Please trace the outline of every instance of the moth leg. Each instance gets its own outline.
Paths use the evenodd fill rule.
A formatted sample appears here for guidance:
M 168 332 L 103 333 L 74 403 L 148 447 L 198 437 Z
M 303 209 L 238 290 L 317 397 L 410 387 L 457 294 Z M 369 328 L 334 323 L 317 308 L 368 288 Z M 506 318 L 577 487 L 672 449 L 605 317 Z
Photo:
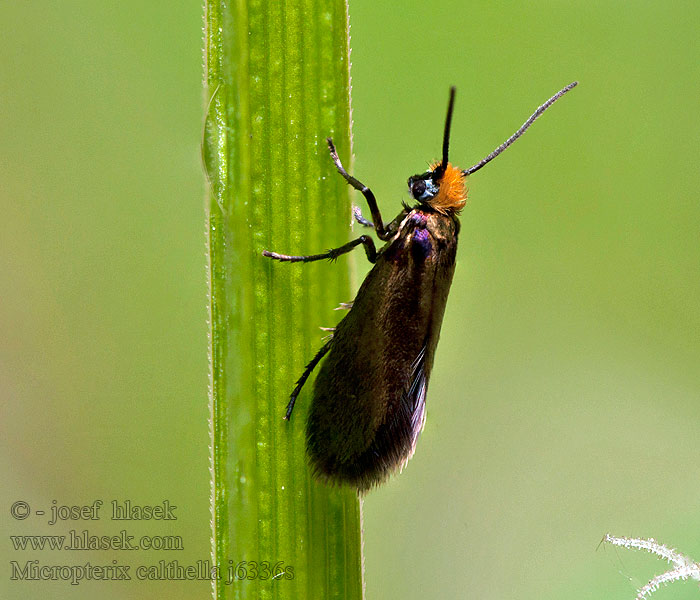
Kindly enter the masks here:
M 304 385 L 309 376 L 320 361 L 330 349 L 333 340 L 332 336 L 321 348 L 314 357 L 307 365 L 302 375 L 298 380 L 288 403 L 284 419 L 289 420 L 291 416 L 296 400 Z
M 393 236 L 397 231 L 400 224 L 408 213 L 410 212 L 411 208 L 406 206 L 404 211 L 393 221 L 387 225 L 384 226 L 385 231 L 389 237 Z M 374 228 L 374 224 L 363 216 L 361 209 L 355 205 L 353 207 L 353 217 L 356 222 L 365 227 Z
M 372 263 L 376 262 L 377 252 L 373 240 L 365 234 L 355 239 L 340 247 L 328 250 L 327 252 L 320 254 L 300 256 L 288 255 L 281 254 L 265 250 L 262 254 L 266 257 L 285 262 L 311 262 L 326 259 L 335 260 L 341 255 L 349 252 L 359 245 L 364 245 L 365 250 L 368 260 Z
M 358 206 L 354 205 L 353 208 L 353 216 L 356 222 L 362 226 L 367 227 L 374 228 L 374 224 L 363 216 L 361 210 Z
M 332 140 L 332 138 L 327 138 L 327 141 L 331 157 L 338 171 L 347 182 L 351 186 L 362 193 L 367 200 L 374 223 L 374 227 L 378 237 L 382 240 L 388 239 L 391 235 L 385 230 L 379 209 L 373 192 L 366 186 L 358 180 L 347 173 L 340 160 Z

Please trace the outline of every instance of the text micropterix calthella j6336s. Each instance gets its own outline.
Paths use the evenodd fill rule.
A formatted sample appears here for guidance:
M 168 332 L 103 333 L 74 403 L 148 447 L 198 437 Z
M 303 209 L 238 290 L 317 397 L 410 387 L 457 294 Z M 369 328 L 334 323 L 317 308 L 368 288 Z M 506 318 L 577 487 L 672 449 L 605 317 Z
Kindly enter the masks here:
M 515 133 L 486 157 L 468 169 L 459 169 L 448 161 L 449 136 L 456 88 L 451 88 L 443 139 L 442 160 L 423 173 L 409 177 L 408 188 L 415 205 L 404 204 L 396 219 L 385 225 L 372 190 L 345 171 L 331 139 L 327 140 L 332 160 L 341 176 L 366 198 L 372 217 L 372 223 L 355 210 L 355 218 L 361 225 L 371 228 L 385 244 L 378 252 L 371 237 L 363 235 L 337 248 L 315 255 L 293 256 L 264 250 L 263 256 L 285 262 L 307 262 L 336 258 L 362 244 L 373 267 L 364 280 L 353 303 L 341 305 L 349 311 L 305 369 L 291 395 L 284 418 L 290 419 L 298 394 L 311 373 L 320 362 L 306 424 L 307 452 L 315 475 L 329 483 L 347 483 L 363 492 L 382 482 L 393 472 L 402 468 L 413 454 L 418 436 L 424 426 L 426 393 L 454 269 L 460 223 L 457 216 L 466 203 L 465 177 L 484 166 L 519 138 L 545 110 L 578 83 L 574 81 L 541 105 Z

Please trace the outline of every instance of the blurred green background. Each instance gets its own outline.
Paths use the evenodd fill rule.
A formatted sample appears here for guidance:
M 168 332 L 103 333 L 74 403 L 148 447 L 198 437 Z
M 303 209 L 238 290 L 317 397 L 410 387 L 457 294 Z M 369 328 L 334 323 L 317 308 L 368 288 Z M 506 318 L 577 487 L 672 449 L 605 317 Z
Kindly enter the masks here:
M 700 224 L 699 5 L 695 2 L 377 2 L 354 0 L 351 5 L 355 173 L 373 188 L 387 217 L 399 211 L 407 177 L 438 157 L 448 86 L 458 86 L 451 151 L 453 162 L 468 167 L 504 140 L 547 97 L 574 78 L 582 82 L 505 154 L 470 179 L 470 203 L 463 214 L 459 261 L 430 388 L 426 428 L 407 470 L 364 501 L 367 598 L 634 598 L 636 588 L 667 565 L 651 557 L 596 547 L 604 533 L 654 537 L 700 560 Z M 10 582 L 9 561 L 37 558 L 48 564 L 135 562 L 113 552 L 12 552 L 8 535 L 65 533 L 74 524 L 50 527 L 34 517 L 18 522 L 8 516 L 11 502 L 24 499 L 34 508 L 117 499 L 152 505 L 167 499 L 177 506 L 178 522 L 145 522 L 128 533 L 183 536 L 185 548 L 173 557 L 186 565 L 209 557 L 209 524 L 204 187 L 198 156 L 203 119 L 200 3 L 62 1 L 0 3 L 0 203 L 0 404 L 2 408 L 2 598 L 208 598 L 209 585 L 201 582 L 83 584 Z M 685 582 L 661 589 L 656 598 L 698 598 L 697 582 Z M 164 553 L 139 553 L 138 563 L 157 563 Z M 358 281 L 366 265 L 357 260 Z

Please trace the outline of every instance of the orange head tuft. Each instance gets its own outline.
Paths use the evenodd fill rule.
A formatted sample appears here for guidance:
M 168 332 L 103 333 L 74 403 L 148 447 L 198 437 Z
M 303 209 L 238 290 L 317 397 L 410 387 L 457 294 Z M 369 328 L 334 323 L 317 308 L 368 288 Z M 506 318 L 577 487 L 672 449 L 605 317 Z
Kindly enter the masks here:
M 436 196 L 426 202 L 434 209 L 444 214 L 458 213 L 464 208 L 467 198 L 467 190 L 465 184 L 465 178 L 463 171 L 448 163 L 443 175 L 439 182 L 439 190 Z M 431 164 L 431 171 L 434 171 L 441 163 Z

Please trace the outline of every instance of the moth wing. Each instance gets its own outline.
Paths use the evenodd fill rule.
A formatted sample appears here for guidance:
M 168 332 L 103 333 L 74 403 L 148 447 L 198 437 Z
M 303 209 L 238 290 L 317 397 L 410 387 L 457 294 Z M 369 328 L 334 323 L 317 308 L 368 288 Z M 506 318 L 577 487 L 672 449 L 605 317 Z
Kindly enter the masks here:
M 411 428 L 414 433 L 414 442 L 424 425 L 425 419 L 425 402 L 427 390 L 428 378 L 425 368 L 426 345 L 424 346 L 412 366 L 411 380 L 410 385 L 406 393 L 402 398 L 402 405 L 406 405 L 411 419 Z
M 424 422 L 427 386 L 453 271 L 456 251 L 456 222 L 448 218 L 430 215 L 436 222 L 425 223 L 428 217 L 420 216 L 422 227 L 417 227 L 411 213 L 404 222 L 396 238 L 385 247 L 361 287 L 350 311 L 336 328 L 330 351 L 322 363 L 315 382 L 314 397 L 307 420 L 307 446 L 313 467 L 319 476 L 352 483 L 362 490 L 380 482 L 409 459 Z

